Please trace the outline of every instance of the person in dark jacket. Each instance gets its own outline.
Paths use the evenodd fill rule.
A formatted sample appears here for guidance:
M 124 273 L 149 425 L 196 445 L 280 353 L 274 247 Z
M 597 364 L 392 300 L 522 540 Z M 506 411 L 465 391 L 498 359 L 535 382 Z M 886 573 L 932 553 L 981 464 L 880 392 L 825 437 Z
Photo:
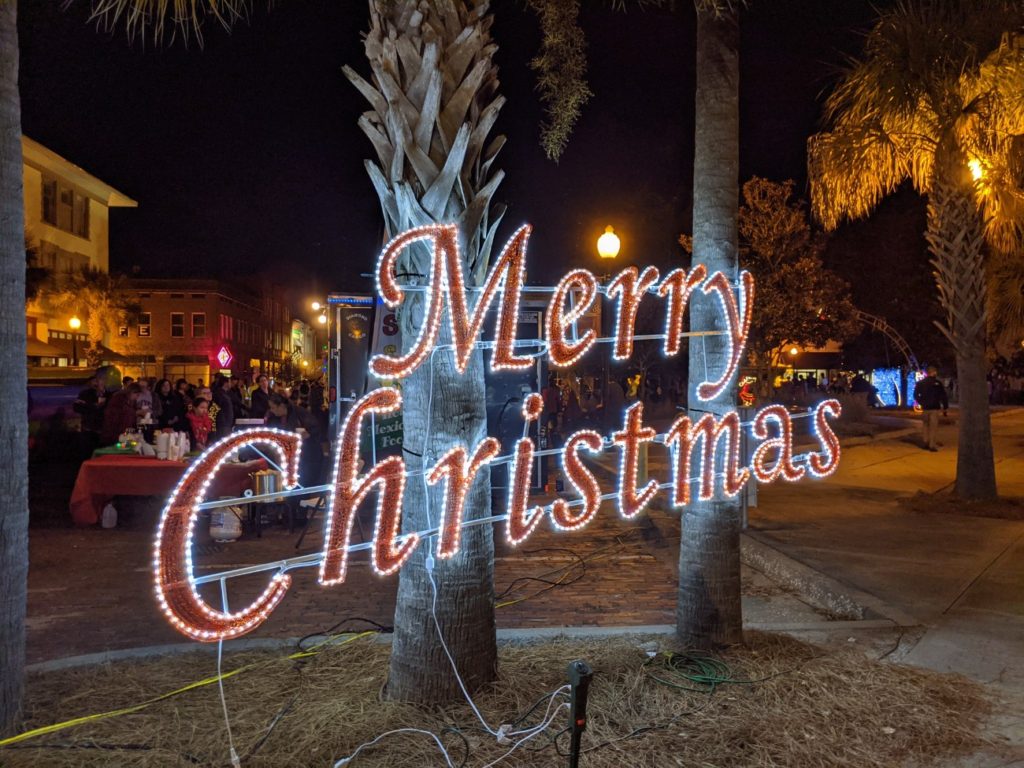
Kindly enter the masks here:
M 921 408 L 923 413 L 923 442 L 926 449 L 933 452 L 938 450 L 936 435 L 938 423 L 938 414 L 940 407 L 944 417 L 948 413 L 948 397 L 944 386 L 937 376 L 937 369 L 933 366 L 929 366 L 927 370 L 928 375 L 917 382 L 914 391 L 914 399 Z
M 103 413 L 103 430 L 101 436 L 101 445 L 111 445 L 117 442 L 118 438 L 125 430 L 136 426 L 138 414 L 137 402 L 141 387 L 133 381 L 127 388 L 119 390 L 112 395 Z
M 178 431 L 187 431 L 187 425 L 185 421 L 186 409 L 185 402 L 181 394 L 172 387 L 171 382 L 167 379 L 160 379 L 156 385 L 154 395 L 154 408 L 153 413 L 156 418 L 158 428 L 163 429 L 169 428 Z
M 274 393 L 269 396 L 269 409 L 267 417 L 267 425 L 290 431 L 302 430 L 302 445 L 300 457 L 300 483 L 305 486 L 321 483 L 321 471 L 323 458 L 322 437 L 319 423 L 307 410 L 292 404 L 289 399 L 278 393 Z
M 93 376 L 88 381 L 87 387 L 80 392 L 73 405 L 73 410 L 81 416 L 81 427 L 83 432 L 91 433 L 98 438 L 103 426 L 103 411 L 107 401 L 99 377 Z
M 269 378 L 265 375 L 260 375 L 257 380 L 257 386 L 252 392 L 249 412 L 251 418 L 264 418 L 268 411 L 270 391 L 269 386 Z
M 213 402 L 217 407 L 214 434 L 210 441 L 222 439 L 233 431 L 236 416 L 232 399 L 228 391 L 230 380 L 221 374 L 214 379 L 212 391 Z
M 248 413 L 243 397 L 240 378 L 233 376 L 230 379 L 227 392 L 232 401 L 233 408 L 235 419 L 246 418 Z

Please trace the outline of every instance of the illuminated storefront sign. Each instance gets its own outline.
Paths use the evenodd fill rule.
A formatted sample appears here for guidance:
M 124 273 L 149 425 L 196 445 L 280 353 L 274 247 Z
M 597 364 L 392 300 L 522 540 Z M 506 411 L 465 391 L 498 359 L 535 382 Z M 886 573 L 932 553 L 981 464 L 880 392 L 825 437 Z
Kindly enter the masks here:
M 223 345 L 217 352 L 216 359 L 222 369 L 228 369 L 233 359 L 233 355 L 227 346 Z
M 839 442 L 828 421 L 840 416 L 839 402 L 826 399 L 809 414 L 816 450 L 794 456 L 792 417 L 782 405 L 768 405 L 743 424 L 737 411 L 696 419 L 681 414 L 663 435 L 644 423 L 643 403 L 635 403 L 624 412 L 621 427 L 606 437 L 587 429 L 571 435 L 559 453 L 563 472 L 579 498 L 557 499 L 543 506 L 530 505 L 530 471 L 538 453 L 531 438 L 518 439 L 509 456 L 499 456 L 500 442 L 489 436 L 476 445 L 454 445 L 426 471 L 425 482 L 445 488 L 437 529 L 401 534 L 401 511 L 408 473 L 402 455 L 389 456 L 365 469 L 357 447 L 372 419 L 400 412 L 403 396 L 397 386 L 382 386 L 361 397 L 351 409 L 339 433 L 324 528 L 324 547 L 317 562 L 320 585 L 344 583 L 358 505 L 375 492 L 378 511 L 369 562 L 380 576 L 395 573 L 419 546 L 432 546 L 438 559 L 458 556 L 467 492 L 485 466 L 508 462 L 510 483 L 506 510 L 495 518 L 504 523 L 507 541 L 522 544 L 547 517 L 557 530 L 579 530 L 594 519 L 603 500 L 614 500 L 622 518 L 635 518 L 667 489 L 669 504 L 681 509 L 694 501 L 736 496 L 752 476 L 758 483 L 828 476 L 839 466 Z M 676 269 L 663 278 L 655 267 L 624 269 L 603 290 L 588 270 L 572 270 L 552 291 L 546 317 L 543 352 L 555 368 L 574 364 L 599 342 L 612 344 L 615 359 L 626 359 L 632 354 L 636 314 L 642 301 L 662 301 L 667 312 L 663 348 L 668 357 L 680 353 L 686 304 L 695 291 L 714 297 L 722 312 L 728 344 L 727 364 L 697 386 L 699 400 L 712 401 L 729 388 L 744 353 L 751 322 L 755 288 L 751 275 L 743 271 L 735 283 L 720 271 L 709 275 L 702 264 L 687 271 Z M 402 233 L 385 248 L 378 262 L 377 285 L 382 300 L 393 310 L 405 301 L 408 289 L 399 282 L 394 269 L 402 251 L 414 243 L 425 243 L 431 254 L 428 279 L 422 290 L 424 323 L 405 354 L 393 349 L 373 356 L 368 366 L 375 377 L 400 382 L 437 352 L 452 353 L 458 376 L 466 370 L 472 350 L 481 346 L 480 336 L 490 307 L 498 304 L 494 342 L 487 342 L 493 371 L 533 366 L 536 357 L 517 351 L 516 336 L 530 227 L 521 227 L 504 247 L 472 303 L 466 287 L 456 225 L 430 225 Z M 212 446 L 189 468 L 164 510 L 155 550 L 156 591 L 164 612 L 175 627 L 193 639 L 209 641 L 239 636 L 257 627 L 269 616 L 290 586 L 290 577 L 280 569 L 257 600 L 238 612 L 219 611 L 207 604 L 197 590 L 191 562 L 192 532 L 199 507 L 218 467 L 245 445 L 271 446 L 280 456 L 287 488 L 297 483 L 299 439 L 291 433 L 263 428 L 237 432 Z M 616 304 L 614 336 L 598 340 L 593 329 L 577 337 L 574 324 L 603 293 Z M 582 456 L 606 451 L 619 451 L 618 489 L 605 494 Z M 641 445 L 659 443 L 670 453 L 671 480 L 638 477 Z M 523 398 L 522 417 L 527 424 L 540 418 L 543 405 L 539 393 Z M 746 428 L 756 443 L 749 466 L 741 466 L 741 436 Z M 447 322 L 451 344 L 437 346 L 443 323 Z

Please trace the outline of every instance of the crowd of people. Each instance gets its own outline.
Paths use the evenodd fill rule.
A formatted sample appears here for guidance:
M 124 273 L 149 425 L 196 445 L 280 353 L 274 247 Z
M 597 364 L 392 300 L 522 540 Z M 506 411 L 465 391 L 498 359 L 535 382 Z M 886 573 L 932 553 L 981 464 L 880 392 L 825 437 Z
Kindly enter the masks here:
M 260 420 L 290 430 L 301 428 L 305 444 L 302 453 L 305 471 L 312 475 L 319 473 L 327 424 L 323 384 L 318 380 L 300 380 L 289 386 L 278 380 L 272 382 L 266 375 L 258 375 L 250 385 L 238 377 L 218 374 L 208 387 L 202 380 L 192 383 L 182 377 L 177 380 L 123 377 L 119 387 L 107 387 L 100 376 L 93 376 L 74 402 L 73 410 L 80 415 L 82 432 L 91 436 L 94 447 L 112 445 L 127 430 L 143 427 L 187 433 L 193 450 L 202 450 L 209 444 L 231 433 L 240 419 Z

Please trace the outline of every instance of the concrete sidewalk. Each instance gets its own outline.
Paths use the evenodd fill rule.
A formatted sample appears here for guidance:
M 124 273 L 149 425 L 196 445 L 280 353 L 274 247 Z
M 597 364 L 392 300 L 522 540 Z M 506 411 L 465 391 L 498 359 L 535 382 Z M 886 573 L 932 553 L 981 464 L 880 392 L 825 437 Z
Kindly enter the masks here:
M 1016 695 L 1024 694 L 1024 522 L 909 511 L 898 504 L 898 497 L 948 488 L 955 475 L 955 424 L 947 424 L 940 429 L 940 439 L 946 446 L 936 454 L 921 449 L 916 437 L 878 441 L 845 450 L 837 474 L 821 483 L 778 484 L 762 490 L 759 507 L 750 512 L 752 534 L 791 557 L 847 585 L 875 596 L 917 618 L 926 629 L 917 643 L 902 655 L 904 661 L 942 671 L 958 672 Z M 992 420 L 1000 495 L 1024 498 L 1024 410 L 997 414 Z

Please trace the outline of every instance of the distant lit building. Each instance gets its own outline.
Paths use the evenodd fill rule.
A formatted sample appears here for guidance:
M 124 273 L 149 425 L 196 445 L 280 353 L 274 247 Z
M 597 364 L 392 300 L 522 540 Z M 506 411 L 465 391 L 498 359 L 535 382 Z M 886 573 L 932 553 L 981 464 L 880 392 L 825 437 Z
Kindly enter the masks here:
M 138 203 L 41 144 L 22 136 L 24 204 L 26 243 L 32 255 L 29 266 L 60 274 L 88 268 L 109 272 L 109 209 L 117 207 L 137 208 Z M 73 346 L 77 346 L 79 359 L 83 358 L 88 339 L 83 327 L 74 332 L 69 325 L 72 313 L 58 314 L 38 301 L 31 301 L 26 310 L 28 363 L 30 367 L 66 366 L 72 363 Z
M 233 281 L 190 279 L 132 279 L 127 282 L 127 299 L 140 310 L 131 324 L 120 327 L 110 345 L 124 360 L 118 365 L 127 375 L 209 382 L 219 371 L 248 377 L 259 371 L 275 375 L 290 371 L 292 320 L 280 301 L 267 298 L 262 292 Z

